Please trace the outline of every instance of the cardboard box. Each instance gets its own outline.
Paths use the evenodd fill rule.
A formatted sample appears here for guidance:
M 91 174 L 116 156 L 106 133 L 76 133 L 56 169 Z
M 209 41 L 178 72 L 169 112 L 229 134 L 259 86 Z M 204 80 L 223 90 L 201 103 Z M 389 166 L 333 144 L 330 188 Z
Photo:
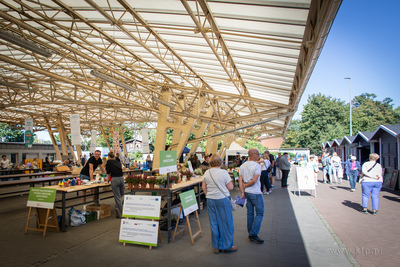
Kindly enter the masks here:
M 101 219 L 111 216 L 111 205 L 109 204 L 101 204 L 97 206 L 92 205 L 90 206 L 86 206 L 86 211 L 90 212 L 91 211 L 95 212 L 99 212 L 100 216 L 100 220 Z
M 75 175 L 79 175 L 82 169 L 82 167 L 73 167 L 72 170 L 72 174 Z

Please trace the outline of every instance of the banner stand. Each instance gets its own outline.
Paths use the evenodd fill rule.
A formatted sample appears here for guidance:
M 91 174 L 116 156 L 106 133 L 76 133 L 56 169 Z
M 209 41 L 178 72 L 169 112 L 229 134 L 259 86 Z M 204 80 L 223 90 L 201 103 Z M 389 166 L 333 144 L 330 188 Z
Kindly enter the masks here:
M 179 205 L 180 207 L 178 219 L 176 223 L 176 224 L 172 240 L 173 243 L 175 238 L 175 237 L 181 233 L 182 233 L 182 237 L 185 233 L 186 227 L 188 227 L 189 232 L 191 240 L 192 245 L 194 246 L 194 238 L 195 238 L 200 234 L 202 238 L 203 236 L 203 235 L 199 219 L 197 210 L 195 210 L 195 213 L 198 224 L 199 230 L 193 236 L 192 232 L 189 219 L 189 215 L 192 213 L 185 215 L 186 219 L 185 225 L 184 228 L 177 232 L 177 230 L 179 222 L 179 217 L 181 213 L 183 208 L 181 202 Z
M 125 195 L 123 207 L 119 240 L 124 246 L 128 243 L 148 246 L 151 251 L 153 246 L 157 247 L 157 244 L 162 242 L 161 238 L 160 223 L 159 224 L 160 214 L 161 196 Z
M 295 191 L 298 191 L 298 196 L 301 197 L 301 190 L 307 190 L 314 191 L 314 197 L 317 198 L 317 192 L 314 177 L 314 173 L 313 168 L 307 167 L 297 167 L 295 168 L 296 172 L 295 174 L 296 180 L 296 187 Z
M 25 234 L 27 234 L 29 229 L 30 230 L 42 232 L 43 232 L 43 237 L 45 237 L 47 229 L 56 230 L 54 231 L 59 232 L 59 227 L 57 219 L 57 215 L 55 209 L 51 209 L 35 208 L 36 212 L 37 226 L 37 228 L 35 228 L 29 227 L 29 224 L 31 216 L 32 211 L 32 207 L 29 208 L 29 209 L 27 221 L 25 230 Z
M 161 244 L 162 242 L 160 229 L 160 225 L 158 225 L 158 239 Z M 126 219 L 134 219 L 136 218 L 127 217 L 123 217 Z M 126 244 L 126 242 L 123 242 L 123 246 L 127 245 Z M 150 251 L 151 250 L 153 246 L 149 246 Z M 155 221 L 154 219 L 150 220 L 154 222 Z

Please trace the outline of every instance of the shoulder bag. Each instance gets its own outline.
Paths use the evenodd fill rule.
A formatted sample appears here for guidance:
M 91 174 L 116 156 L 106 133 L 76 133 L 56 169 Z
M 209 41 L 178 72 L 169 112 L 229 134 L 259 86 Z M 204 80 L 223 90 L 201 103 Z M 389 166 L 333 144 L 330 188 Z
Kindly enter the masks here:
M 371 168 L 367 170 L 367 174 L 369 172 L 376 166 L 377 162 L 375 162 L 375 163 Z M 366 174 L 362 173 L 362 171 L 360 173 L 360 177 L 362 178 L 366 176 L 364 175 Z M 361 183 L 364 179 L 361 179 L 360 182 Z
M 233 211 L 236 211 L 237 207 L 235 202 L 232 198 L 228 198 L 227 195 L 226 197 L 223 191 L 220 189 L 218 185 L 213 178 L 211 174 L 211 170 L 208 171 L 212 180 L 216 186 L 226 198 L 227 198 L 231 205 Z

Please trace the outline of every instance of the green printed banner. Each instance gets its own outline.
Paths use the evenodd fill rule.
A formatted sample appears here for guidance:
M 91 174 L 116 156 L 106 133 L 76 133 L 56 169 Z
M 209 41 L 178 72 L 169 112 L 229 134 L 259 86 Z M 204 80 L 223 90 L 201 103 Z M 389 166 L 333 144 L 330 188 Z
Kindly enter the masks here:
M 182 207 L 185 215 L 186 216 L 197 210 L 198 210 L 198 205 L 194 192 L 194 190 L 189 190 L 191 191 L 184 192 L 179 194 L 181 202 Z
M 31 189 L 30 187 L 30 192 L 28 198 L 27 206 L 30 207 L 43 208 L 48 209 L 52 209 L 54 208 L 54 204 L 56 193 L 56 189 L 42 188 L 36 188 L 32 187 Z
M 160 151 L 159 154 L 159 166 L 160 166 L 159 170 L 159 174 L 163 174 L 172 172 L 177 171 L 177 151 L 172 150 L 170 151 Z

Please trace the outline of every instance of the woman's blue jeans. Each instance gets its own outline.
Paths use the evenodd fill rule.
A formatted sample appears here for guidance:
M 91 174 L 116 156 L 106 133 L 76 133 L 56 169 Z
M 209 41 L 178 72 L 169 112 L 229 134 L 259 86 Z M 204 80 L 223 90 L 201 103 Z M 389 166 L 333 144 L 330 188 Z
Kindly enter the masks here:
M 351 189 L 355 189 L 356 188 L 357 176 L 357 171 L 355 170 L 350 170 L 349 175 L 350 185 Z

